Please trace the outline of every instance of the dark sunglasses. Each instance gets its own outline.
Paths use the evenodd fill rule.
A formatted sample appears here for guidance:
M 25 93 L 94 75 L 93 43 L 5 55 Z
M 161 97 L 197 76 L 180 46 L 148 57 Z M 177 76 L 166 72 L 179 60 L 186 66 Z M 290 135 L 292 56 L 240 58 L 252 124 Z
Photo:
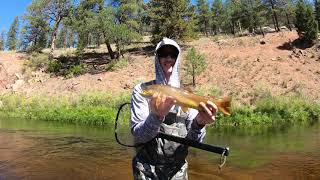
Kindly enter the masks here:
M 161 58 L 168 58 L 169 57 L 176 60 L 178 56 L 177 54 L 173 53 L 158 53 L 158 57 Z

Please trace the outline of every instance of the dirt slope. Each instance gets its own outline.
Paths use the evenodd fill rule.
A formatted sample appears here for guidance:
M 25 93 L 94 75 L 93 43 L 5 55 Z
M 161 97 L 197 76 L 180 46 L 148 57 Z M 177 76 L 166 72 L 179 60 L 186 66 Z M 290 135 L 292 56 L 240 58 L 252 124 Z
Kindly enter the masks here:
M 316 101 L 320 102 L 320 46 L 317 45 L 307 49 L 296 49 L 291 47 L 289 43 L 297 38 L 296 32 L 268 33 L 264 39 L 260 36 L 252 37 L 227 38 L 219 39 L 217 37 L 211 38 L 203 38 L 183 45 L 183 58 L 186 54 L 186 50 L 193 46 L 200 52 L 205 54 L 208 64 L 206 71 L 199 76 L 197 81 L 200 85 L 204 85 L 219 90 L 221 95 L 231 95 L 240 102 L 245 103 L 251 103 L 259 94 L 255 92 L 267 93 L 270 89 L 271 93 L 277 95 L 300 94 L 305 95 Z M 42 72 L 33 72 L 29 75 L 23 74 L 23 64 L 24 54 L 2 52 L 0 55 L 0 93 L 17 92 L 22 92 L 28 95 L 36 94 L 55 94 L 76 93 L 90 91 L 102 91 L 119 92 L 125 90 L 130 91 L 137 82 L 150 80 L 154 78 L 153 61 L 154 57 L 151 55 L 144 55 L 144 53 L 126 54 L 130 61 L 130 65 L 120 70 L 112 72 L 104 72 L 96 74 L 86 74 L 79 77 L 68 79 L 60 77 L 52 77 Z M 182 78 L 184 84 L 190 84 L 190 78 Z

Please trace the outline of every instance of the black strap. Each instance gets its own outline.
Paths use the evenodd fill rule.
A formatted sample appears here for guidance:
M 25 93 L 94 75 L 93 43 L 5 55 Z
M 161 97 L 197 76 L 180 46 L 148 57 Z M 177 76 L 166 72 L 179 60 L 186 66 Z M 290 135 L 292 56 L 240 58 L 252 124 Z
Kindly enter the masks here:
M 197 141 L 188 139 L 175 136 L 163 133 L 160 132 L 157 136 L 157 137 L 172 141 L 182 144 L 192 147 L 200 149 L 211 152 L 219 154 L 224 154 L 224 156 L 228 156 L 229 154 L 229 148 L 227 147 L 223 147 L 215 146 L 208 144 L 201 143 Z

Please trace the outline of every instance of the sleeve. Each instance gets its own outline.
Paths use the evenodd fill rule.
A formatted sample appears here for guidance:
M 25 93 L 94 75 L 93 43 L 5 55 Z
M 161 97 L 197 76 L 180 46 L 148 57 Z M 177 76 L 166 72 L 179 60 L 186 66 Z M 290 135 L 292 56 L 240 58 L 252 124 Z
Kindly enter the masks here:
M 204 125 L 204 127 L 201 127 L 196 123 L 195 118 L 198 114 L 198 111 L 194 109 L 189 109 L 188 113 L 187 122 L 187 132 L 188 130 L 187 138 L 193 140 L 200 141 L 198 142 L 203 142 L 204 138 L 206 134 L 206 130 Z
M 161 121 L 158 120 L 155 114 L 151 113 L 150 113 L 148 100 L 140 95 L 141 90 L 142 92 L 141 83 L 134 88 L 131 101 L 131 115 L 130 120 L 131 132 L 133 135 L 136 143 L 144 143 L 149 141 L 153 139 L 158 133 L 160 129 Z

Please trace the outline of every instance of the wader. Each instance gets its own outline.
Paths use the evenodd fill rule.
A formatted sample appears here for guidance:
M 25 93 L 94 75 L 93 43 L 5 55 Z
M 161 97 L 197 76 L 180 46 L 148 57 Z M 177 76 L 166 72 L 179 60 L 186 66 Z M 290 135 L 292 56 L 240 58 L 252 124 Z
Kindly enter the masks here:
M 175 142 L 170 141 L 157 137 L 152 140 L 137 148 L 137 153 L 132 162 L 134 180 L 167 180 L 171 179 L 176 180 L 183 180 L 188 179 L 187 172 L 188 164 L 185 159 L 188 153 L 188 147 Z M 187 115 L 181 111 L 180 112 L 178 106 L 175 106 L 169 113 L 165 118 L 164 122 L 161 124 L 160 131 L 164 133 L 176 136 L 182 137 L 186 137 L 187 135 L 186 121 Z

